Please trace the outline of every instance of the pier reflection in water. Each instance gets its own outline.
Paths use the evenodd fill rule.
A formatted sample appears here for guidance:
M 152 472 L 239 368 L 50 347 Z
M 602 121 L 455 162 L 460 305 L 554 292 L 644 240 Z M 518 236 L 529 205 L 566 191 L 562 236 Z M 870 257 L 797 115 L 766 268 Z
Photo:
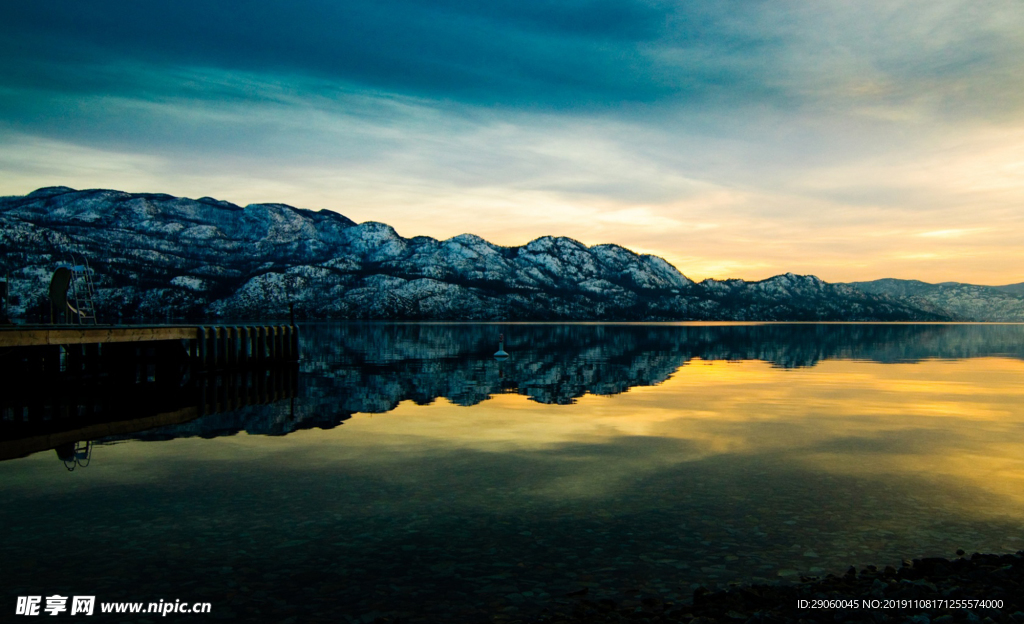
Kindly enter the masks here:
M 393 613 L 436 621 L 526 616 L 585 587 L 589 597 L 684 599 L 696 584 L 788 579 L 924 555 L 951 556 L 954 550 L 1004 551 L 1024 548 L 1024 327 L 963 325 L 334 325 L 304 326 L 301 364 L 292 400 L 215 412 L 189 421 L 97 437 L 90 469 L 69 474 L 54 464 L 54 451 L 0 463 L 0 523 L 9 529 L 0 554 L 16 574 L 9 596 L 57 592 L 92 593 L 112 599 L 196 597 L 241 619 L 334 621 Z M 35 563 L 69 553 L 96 560 L 88 578 Z M 58 500 L 72 501 L 76 514 L 89 519 L 70 526 Z M 510 359 L 492 358 L 500 332 Z
M 25 456 L 42 450 L 53 449 L 69 469 L 88 464 L 93 440 L 107 441 L 134 434 L 188 422 L 209 415 L 236 411 L 247 406 L 271 403 L 296 397 L 298 369 L 293 365 L 246 369 L 228 372 L 195 374 L 186 367 L 150 367 L 144 363 L 137 368 L 150 371 L 144 374 L 130 370 L 101 375 L 54 375 L 24 379 L 0 395 L 0 460 Z

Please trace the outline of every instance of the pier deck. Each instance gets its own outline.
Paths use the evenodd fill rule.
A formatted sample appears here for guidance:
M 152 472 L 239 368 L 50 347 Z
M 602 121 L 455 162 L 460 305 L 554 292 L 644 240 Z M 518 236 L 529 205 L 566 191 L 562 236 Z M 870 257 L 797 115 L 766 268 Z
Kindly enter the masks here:
M 73 359 L 103 350 L 104 345 L 116 346 L 124 354 L 123 347 L 158 348 L 162 351 L 184 352 L 199 368 L 212 369 L 236 368 L 245 366 L 297 361 L 299 356 L 298 327 L 290 324 L 225 324 L 221 325 L 24 325 L 0 326 L 0 349 L 35 351 L 62 350 Z M 42 357 L 52 361 L 53 357 Z M 178 350 L 175 343 L 181 344 Z
M 16 325 L 0 327 L 0 348 L 52 345 L 91 344 L 135 342 L 143 342 L 197 339 L 200 326 L 170 325 L 133 325 L 129 326 L 107 325 Z

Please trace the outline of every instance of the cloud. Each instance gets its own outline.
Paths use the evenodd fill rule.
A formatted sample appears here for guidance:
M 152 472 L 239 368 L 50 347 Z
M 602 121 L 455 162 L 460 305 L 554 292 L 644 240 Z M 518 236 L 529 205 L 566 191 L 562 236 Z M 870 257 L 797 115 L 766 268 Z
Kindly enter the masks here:
M 20 58 L 66 66 L 81 57 L 86 62 L 116 62 L 130 59 L 153 64 L 217 67 L 232 71 L 296 74 L 355 83 L 399 93 L 476 102 L 567 107 L 657 99 L 671 89 L 640 44 L 657 39 L 672 5 L 642 2 L 574 2 L 558 3 L 378 2 L 359 0 L 342 3 L 314 0 L 287 3 L 262 0 L 241 5 L 193 0 L 155 5 L 109 0 L 88 5 L 46 2 L 9 6 L 4 10 L 6 49 L 20 52 Z M 118 88 L 99 76 L 93 86 L 84 78 L 74 81 L 81 88 Z M 21 81 L 47 84 L 47 79 L 22 75 Z M 3 64 L 8 77 L 17 73 L 11 62 Z
M 919 233 L 917 236 L 927 238 L 958 238 L 976 233 L 988 231 L 988 228 L 962 228 L 958 229 L 937 230 Z
M 183 2 L 152 5 L 113 0 L 69 4 L 44 1 L 0 6 L 0 193 L 23 193 L 48 183 L 217 196 L 239 203 L 278 201 L 392 223 L 404 234 L 448 237 L 468 230 L 504 244 L 520 244 L 543 234 L 568 235 L 588 243 L 614 242 L 664 256 L 694 277 L 762 277 L 789 270 L 840 280 L 890 276 L 993 282 L 1018 280 L 1021 187 L 1020 138 L 1024 120 L 1024 5 L 996 1 L 981 11 L 968 1 L 822 3 L 600 1 L 470 3 L 456 0 L 382 2 Z M 972 231 L 970 236 L 919 236 L 941 231 Z
M 663 103 L 726 106 L 751 103 L 781 107 L 824 105 L 858 106 L 863 114 L 905 116 L 916 106 L 984 110 L 1019 102 L 1023 96 L 1006 80 L 1021 75 L 1020 63 L 1012 60 L 1024 44 L 1019 27 L 1024 10 L 1011 2 L 991 2 L 983 13 L 965 1 L 844 4 L 773 3 L 711 0 L 681 3 L 646 0 L 573 0 L 562 2 L 371 1 L 258 0 L 244 4 L 191 0 L 158 4 L 111 0 L 77 4 L 42 0 L 31 3 L 10 3 L 0 9 L 1 75 L 6 84 L 74 92 L 137 93 L 137 86 L 114 73 L 93 70 L 98 66 L 138 63 L 158 68 L 190 67 L 311 78 L 418 97 L 480 105 L 561 110 L 622 110 L 623 106 Z M 986 98 L 972 97 L 978 86 L 985 86 Z

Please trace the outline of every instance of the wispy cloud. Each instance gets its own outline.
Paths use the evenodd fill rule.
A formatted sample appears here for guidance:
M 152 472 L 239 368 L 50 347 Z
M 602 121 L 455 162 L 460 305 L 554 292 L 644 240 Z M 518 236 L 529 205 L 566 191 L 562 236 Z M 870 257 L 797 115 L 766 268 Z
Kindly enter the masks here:
M 930 231 L 917 234 L 917 236 L 927 238 L 959 238 L 976 233 L 988 231 L 988 228 L 961 228 L 957 229 L 951 229 Z
M 240 6 L 191 0 L 157 5 L 114 0 L 83 4 L 42 0 L 0 6 L 0 192 L 15 195 L 49 183 L 218 196 L 239 203 L 274 201 L 339 210 L 354 219 L 388 221 L 406 235 L 452 236 L 468 230 L 506 245 L 547 234 L 568 235 L 588 243 L 614 242 L 667 257 L 692 277 L 762 277 L 789 270 L 841 281 L 888 276 L 995 283 L 1020 281 L 1024 157 L 1024 5 L 1004 0 L 979 5 L 963 0 L 840 3 L 662 2 L 658 0 L 476 3 L 457 0 L 251 2 Z

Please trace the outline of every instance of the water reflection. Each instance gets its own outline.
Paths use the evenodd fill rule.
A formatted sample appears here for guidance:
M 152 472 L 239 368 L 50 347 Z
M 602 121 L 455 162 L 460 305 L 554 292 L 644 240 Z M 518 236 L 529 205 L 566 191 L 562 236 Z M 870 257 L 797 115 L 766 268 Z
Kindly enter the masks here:
M 370 621 L 379 614 L 407 621 L 478 621 L 500 614 L 523 619 L 585 587 L 591 597 L 685 599 L 694 585 L 789 579 L 867 564 L 899 564 L 900 558 L 1024 549 L 1024 328 L 1018 326 L 571 326 L 323 325 L 304 328 L 304 358 L 293 399 L 250 405 L 159 428 L 103 438 L 127 443 L 96 445 L 88 471 L 53 470 L 53 451 L 0 464 L 0 523 L 9 529 L 0 556 L 16 574 L 10 595 L 68 592 L 145 599 L 171 596 L 204 599 L 241 620 Z M 96 561 L 88 579 L 35 564 L 71 552 Z M 75 500 L 74 511 L 90 523 L 69 530 L 66 512 L 54 500 Z M 505 333 L 509 361 L 492 358 L 499 333 Z
M 760 361 L 784 370 L 811 367 L 828 360 L 861 360 L 888 363 L 905 363 L 936 359 L 1000 357 L 1024 359 L 1024 325 L 894 325 L 890 324 L 726 325 L 575 325 L 368 324 L 312 324 L 302 328 L 302 373 L 295 392 L 298 399 L 271 410 L 216 410 L 223 413 L 178 425 L 171 424 L 134 433 L 105 436 L 106 441 L 233 435 L 241 431 L 259 435 L 282 435 L 310 428 L 331 429 L 359 413 L 386 413 L 405 401 L 426 406 L 441 398 L 457 405 L 474 406 L 502 394 L 519 394 L 541 404 L 568 405 L 587 395 L 615 396 L 635 388 L 660 385 L 690 363 Z M 494 344 L 505 333 L 510 358 L 493 359 Z M 748 376 L 736 390 L 745 397 L 758 385 Z M 690 367 L 681 375 L 702 380 L 707 373 Z M 905 383 L 900 392 L 911 391 Z
M 135 439 L 154 440 L 196 436 L 205 438 L 242 433 L 276 436 L 311 428 L 331 429 L 359 413 L 389 413 L 405 400 L 427 406 L 441 397 L 457 405 L 474 406 L 502 394 L 518 394 L 542 404 L 567 405 L 587 395 L 612 396 L 636 388 L 662 384 L 680 369 L 695 362 L 758 360 L 783 370 L 812 367 L 829 360 L 862 360 L 887 363 L 989 357 L 1024 358 L 1024 325 L 867 324 L 739 325 L 449 324 L 354 324 L 311 324 L 303 328 L 301 377 L 265 371 L 263 381 L 248 373 L 215 377 L 201 386 L 184 371 L 158 377 L 155 383 L 94 382 L 87 380 L 65 385 L 56 394 L 37 387 L 20 388 L 4 396 L 0 411 L 0 459 L 39 450 L 39 444 L 13 447 L 8 441 L 29 437 L 25 423 L 52 434 L 55 426 L 134 419 L 133 425 L 81 433 L 108 442 Z M 279 395 L 298 398 L 273 409 L 239 409 L 250 403 L 267 402 L 266 390 L 279 387 Z M 497 338 L 507 333 L 510 358 L 492 358 Z M 749 397 L 757 384 L 748 376 L 738 394 Z M 691 367 L 682 374 L 691 379 L 703 379 L 704 373 Z M 262 399 L 245 399 L 254 392 Z M 774 399 L 761 397 L 762 405 Z
M 826 360 L 851 359 L 890 363 L 996 356 L 1024 359 L 1024 325 L 895 325 L 889 324 L 727 325 L 533 325 L 349 324 L 309 326 L 303 329 L 304 370 L 332 377 L 344 390 L 349 412 L 384 412 L 406 399 L 423 404 L 442 396 L 459 405 L 474 405 L 493 395 L 508 392 L 523 394 L 541 403 L 566 404 L 586 394 L 613 395 L 633 387 L 659 384 L 691 360 L 716 361 L 760 360 L 780 368 L 809 367 Z M 500 334 L 506 335 L 510 359 L 498 363 L 490 357 Z
M 92 440 L 111 442 L 145 432 L 146 439 L 171 439 L 190 426 L 178 424 L 199 420 L 203 422 L 194 430 L 207 437 L 218 435 L 218 418 L 266 421 L 266 415 L 257 416 L 244 410 L 247 406 L 260 406 L 295 398 L 298 384 L 298 370 L 293 365 L 228 373 L 193 375 L 184 368 L 149 377 L 117 374 L 81 377 L 43 377 L 12 386 L 0 396 L 0 460 L 20 457 L 43 450 L 54 449 L 58 457 L 70 470 L 88 465 Z M 295 422 L 293 404 L 285 403 L 275 417 L 276 424 Z M 278 427 L 282 434 L 295 429 L 286 424 Z M 274 433 L 272 424 L 260 432 Z M 318 420 L 320 427 L 329 424 Z M 229 433 L 240 431 L 235 426 Z
M 92 445 L 91 441 L 84 442 L 69 442 L 58 444 L 54 449 L 59 460 L 63 462 L 68 471 L 72 471 L 76 468 L 83 468 L 87 467 L 91 461 Z

